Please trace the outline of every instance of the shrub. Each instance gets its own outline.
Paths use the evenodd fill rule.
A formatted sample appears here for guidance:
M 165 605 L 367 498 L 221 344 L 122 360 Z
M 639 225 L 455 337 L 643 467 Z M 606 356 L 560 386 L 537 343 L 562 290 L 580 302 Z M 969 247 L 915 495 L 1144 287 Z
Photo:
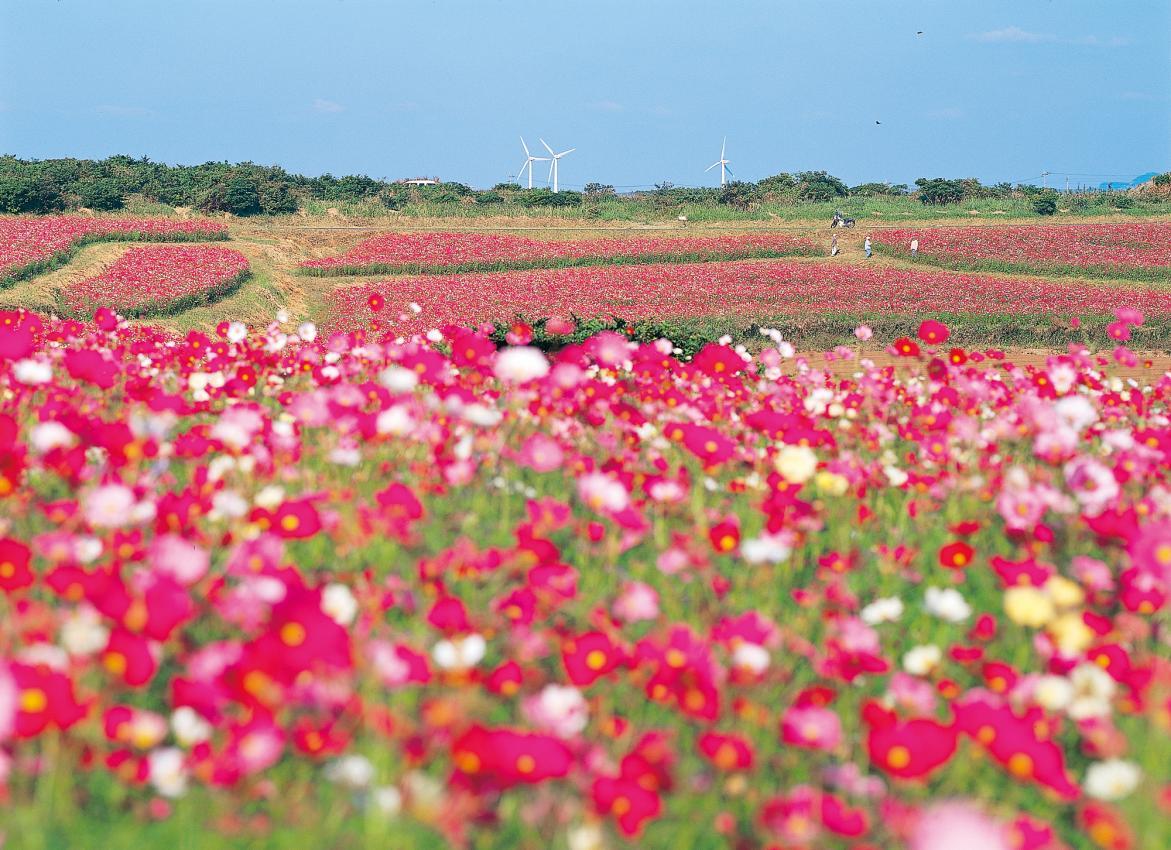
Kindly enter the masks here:
M 47 181 L 16 177 L 18 178 L 0 178 L 0 212 L 9 213 L 44 213 L 58 211 L 65 207 L 58 189 Z
M 1171 172 L 1165 172 L 1155 176 L 1152 181 L 1155 186 L 1171 186 Z
M 939 178 L 919 178 L 914 182 L 918 189 L 919 200 L 925 205 L 942 205 L 961 202 L 964 198 L 964 186 L 962 181 Z
M 848 193 L 848 188 L 842 180 L 823 171 L 801 172 L 796 176 L 799 182 L 798 194 L 801 199 L 811 201 L 827 201 L 839 197 L 845 197 Z
M 588 198 L 607 197 L 613 196 L 617 193 L 612 185 L 591 182 L 586 184 L 582 193 Z
M 259 204 L 262 212 L 269 215 L 274 215 L 292 213 L 298 211 L 299 203 L 286 184 L 270 181 L 261 185 L 258 190 Z
M 1133 197 L 1127 194 L 1119 194 L 1118 196 L 1112 199 L 1113 207 L 1120 209 L 1130 209 L 1135 205 L 1135 201 Z
M 907 184 L 892 184 L 881 182 L 871 182 L 850 188 L 848 193 L 852 196 L 863 197 L 898 197 L 907 195 L 908 189 Z
M 720 192 L 718 202 L 722 205 L 730 206 L 739 209 L 745 209 L 758 198 L 755 184 L 742 181 L 734 181 L 725 185 Z
M 104 211 L 120 209 L 124 204 L 124 194 L 117 180 L 110 178 L 102 178 L 83 182 L 78 185 L 78 195 L 81 205 L 95 210 Z
M 1057 201 L 1058 197 L 1056 191 L 1050 190 L 1038 195 L 1032 202 L 1032 208 L 1035 213 L 1042 216 L 1050 216 L 1055 214 L 1057 210 Z
M 476 193 L 475 197 L 476 203 L 489 205 L 500 204 L 504 203 L 506 199 L 499 191 L 492 190 Z
M 555 193 L 549 188 L 537 188 L 530 190 L 523 190 L 518 196 L 518 201 L 522 206 L 531 207 L 561 207 L 580 206 L 582 202 L 582 193 L 571 191 L 562 191 Z

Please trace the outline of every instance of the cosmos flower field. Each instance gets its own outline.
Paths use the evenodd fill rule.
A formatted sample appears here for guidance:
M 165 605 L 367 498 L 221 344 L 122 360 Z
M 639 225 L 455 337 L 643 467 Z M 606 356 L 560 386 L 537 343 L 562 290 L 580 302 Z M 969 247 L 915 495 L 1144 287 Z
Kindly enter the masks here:
M 1141 850 L 1171 846 L 1171 660 L 1166 632 L 1171 569 L 1171 379 L 1139 345 L 1171 310 L 1158 285 L 1079 288 L 1073 282 L 783 260 L 657 264 L 398 278 L 328 288 L 320 322 L 282 310 L 262 323 L 231 317 L 191 330 L 126 317 L 145 292 L 200 293 L 248 269 L 249 258 L 227 246 L 132 246 L 87 286 L 124 300 L 62 316 L 0 310 L 0 828 L 9 846 L 206 847 L 709 848 L 799 850 Z M 781 297 L 791 310 L 905 311 L 914 330 L 887 340 L 863 322 L 827 358 L 797 351 L 779 328 L 759 328 L 753 340 L 711 339 L 694 350 L 612 331 L 578 334 L 578 319 L 625 289 L 653 310 L 678 316 L 706 292 L 710 307 L 748 312 Z M 1084 340 L 1040 355 L 959 342 L 937 305 L 951 293 L 981 305 L 1100 319 Z M 524 304 L 531 319 L 496 328 L 501 302 Z

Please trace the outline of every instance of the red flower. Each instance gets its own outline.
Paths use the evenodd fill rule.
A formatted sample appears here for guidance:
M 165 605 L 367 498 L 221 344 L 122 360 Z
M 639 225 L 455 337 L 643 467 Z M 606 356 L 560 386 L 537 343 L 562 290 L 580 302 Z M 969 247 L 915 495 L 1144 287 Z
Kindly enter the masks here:
M 954 541 L 941 547 L 938 558 L 941 565 L 950 569 L 964 569 L 971 564 L 974 553 L 973 547 L 962 541 Z
M 931 345 L 938 345 L 946 342 L 950 335 L 949 330 L 946 325 L 934 320 L 925 320 L 920 325 L 918 332 L 919 339 Z
M 911 357 L 917 357 L 920 353 L 920 348 L 914 341 L 906 337 L 901 337 L 895 341 L 893 346 L 895 353 L 900 356 Z
M 30 562 L 30 549 L 20 541 L 10 538 L 0 538 L 0 589 L 10 592 L 24 588 L 33 584 L 34 576 L 29 566 Z

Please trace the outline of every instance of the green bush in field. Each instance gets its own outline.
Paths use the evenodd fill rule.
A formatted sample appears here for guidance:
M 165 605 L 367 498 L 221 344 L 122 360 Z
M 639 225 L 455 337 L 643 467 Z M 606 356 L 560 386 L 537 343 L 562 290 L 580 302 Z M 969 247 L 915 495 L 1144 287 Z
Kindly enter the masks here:
M 800 172 L 797 176 L 799 182 L 798 195 L 802 200 L 811 201 L 827 201 L 846 196 L 848 192 L 848 188 L 843 181 L 823 171 Z
M 918 189 L 918 199 L 925 205 L 941 205 L 958 203 L 965 198 L 963 181 L 940 178 L 919 178 L 914 182 Z
M 1034 212 L 1039 215 L 1044 216 L 1050 216 L 1055 214 L 1057 210 L 1057 201 L 1058 197 L 1056 191 L 1049 190 L 1036 196 L 1031 205 Z
M 555 193 L 549 188 L 537 188 L 530 190 L 524 190 L 518 194 L 517 202 L 526 207 L 566 207 L 579 206 L 583 203 L 581 193 L 570 191 L 562 191 Z
M 1127 194 L 1120 194 L 1112 199 L 1113 206 L 1118 209 L 1130 209 L 1134 207 L 1135 201 L 1133 197 Z
M 94 210 L 105 211 L 120 209 L 124 205 L 125 197 L 118 181 L 112 178 L 101 178 L 80 183 L 78 187 L 78 197 L 81 205 Z

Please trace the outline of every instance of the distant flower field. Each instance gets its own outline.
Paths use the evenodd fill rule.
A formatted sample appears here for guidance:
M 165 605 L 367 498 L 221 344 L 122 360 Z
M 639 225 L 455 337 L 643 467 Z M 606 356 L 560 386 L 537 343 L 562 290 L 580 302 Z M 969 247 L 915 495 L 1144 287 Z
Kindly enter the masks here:
M 1171 224 L 1134 222 L 1122 224 L 949 227 L 880 230 L 873 238 L 878 251 L 908 257 L 910 240 L 919 239 L 918 260 L 958 269 L 1029 272 L 1158 280 L 1171 279 Z
M 872 317 L 918 315 L 929 311 L 968 315 L 1070 318 L 1089 315 L 1107 316 L 1124 303 L 1135 306 L 1149 317 L 1171 318 L 1171 291 L 1140 287 L 1084 286 L 1058 280 L 1007 278 L 895 267 L 762 261 L 754 262 L 584 268 L 393 279 L 335 290 L 330 297 L 328 326 L 348 328 L 380 323 L 403 332 L 421 331 L 437 323 L 507 322 L 520 315 L 528 319 L 617 316 L 626 319 L 733 317 L 744 319 L 789 317 L 805 318 L 826 314 Z M 404 305 L 413 302 L 424 309 L 398 317 Z
M 188 246 L 167 245 L 131 248 L 101 273 L 70 285 L 63 294 L 64 305 L 70 314 L 88 316 L 101 306 L 108 307 L 128 316 L 138 317 L 179 312 L 192 306 L 209 302 L 238 286 L 249 272 L 248 260 L 236 250 L 215 246 Z
M 44 271 L 66 261 L 75 249 L 86 242 L 103 241 L 169 241 L 226 239 L 229 235 L 224 224 L 207 220 L 189 220 L 105 218 L 74 216 L 23 217 L 0 217 L 0 288 L 18 279 Z
M 817 249 L 808 239 L 782 234 L 757 234 L 701 237 L 657 237 L 571 240 L 561 241 L 532 239 L 513 235 L 429 232 L 387 234 L 366 240 L 342 255 L 303 263 L 301 269 L 310 274 L 448 273 L 584 265 L 606 266 L 658 262 L 684 263 L 757 257 L 770 257 L 815 254 Z

